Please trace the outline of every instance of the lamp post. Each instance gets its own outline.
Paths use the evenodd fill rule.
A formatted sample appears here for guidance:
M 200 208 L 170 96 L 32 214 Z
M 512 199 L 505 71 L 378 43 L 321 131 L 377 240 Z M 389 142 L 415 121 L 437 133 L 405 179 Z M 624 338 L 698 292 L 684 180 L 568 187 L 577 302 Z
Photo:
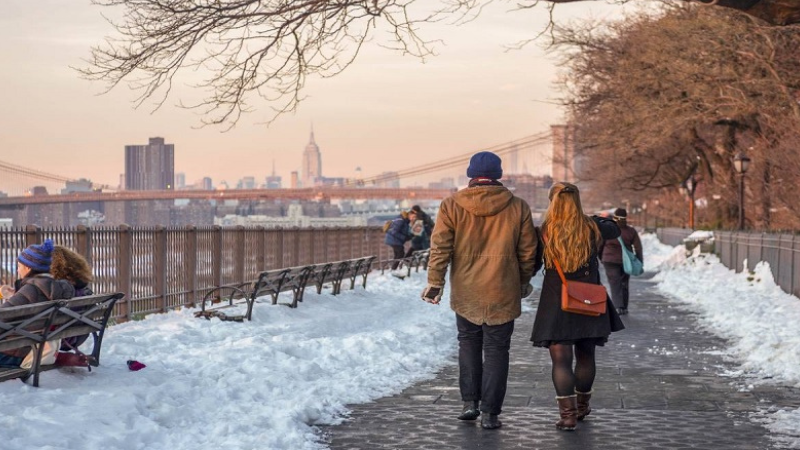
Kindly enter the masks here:
M 691 172 L 693 173 L 685 180 L 681 184 L 679 190 L 681 194 L 686 195 L 689 199 L 689 209 L 688 228 L 694 229 L 695 219 L 694 221 L 695 213 L 695 201 L 694 199 L 698 181 L 699 181 L 695 176 L 695 172 Z
M 733 159 L 734 168 L 740 176 L 739 187 L 739 217 L 738 230 L 744 230 L 745 226 L 744 197 L 744 178 L 749 166 L 751 160 L 742 150 L 735 155 Z

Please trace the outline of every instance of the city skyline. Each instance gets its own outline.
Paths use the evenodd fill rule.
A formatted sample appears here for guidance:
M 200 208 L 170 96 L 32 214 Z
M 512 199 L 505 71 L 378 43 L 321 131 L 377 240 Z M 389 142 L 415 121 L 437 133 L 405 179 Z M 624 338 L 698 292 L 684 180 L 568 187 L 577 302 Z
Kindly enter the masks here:
M 243 118 L 234 130 L 222 134 L 219 128 L 196 128 L 200 122 L 197 113 L 173 106 L 180 100 L 195 98 L 199 93 L 185 86 L 194 79 L 184 78 L 163 108 L 151 114 L 146 105 L 136 110 L 130 106 L 134 96 L 124 88 L 101 96 L 102 86 L 81 79 L 71 67 L 80 67 L 92 47 L 112 32 L 99 13 L 108 11 L 90 5 L 44 0 L 32 6 L 28 1 L 12 0 L 0 3 L 0 56 L 13 70 L 2 71 L 0 80 L 7 88 L 0 108 L 2 160 L 48 172 L 48 167 L 58 167 L 58 174 L 74 178 L 86 177 L 99 184 L 116 185 L 124 169 L 123 146 L 150 136 L 164 136 L 176 146 L 175 171 L 183 173 L 189 183 L 207 176 L 233 184 L 247 175 L 260 180 L 272 174 L 274 160 L 277 174 L 288 180 L 292 171 L 299 171 L 311 122 L 323 153 L 326 176 L 353 177 L 358 166 L 363 177 L 469 153 L 542 131 L 562 121 L 562 112 L 550 103 L 555 95 L 550 85 L 557 74 L 552 62 L 536 44 L 509 53 L 505 47 L 535 35 L 549 20 L 545 10 L 506 13 L 503 8 L 492 7 L 475 20 L 460 26 L 438 24 L 421 30 L 427 39 L 444 39 L 444 43 L 436 46 L 437 54 L 424 62 L 382 48 L 386 41 L 376 37 L 347 71 L 333 78 L 308 80 L 305 99 L 296 113 L 279 117 L 268 128 L 263 123 L 270 104 L 253 104 L 256 112 Z M 619 6 L 589 5 L 558 5 L 556 17 L 618 15 Z M 549 173 L 549 162 L 527 168 L 534 175 Z M 453 174 L 431 174 L 427 180 L 436 180 Z

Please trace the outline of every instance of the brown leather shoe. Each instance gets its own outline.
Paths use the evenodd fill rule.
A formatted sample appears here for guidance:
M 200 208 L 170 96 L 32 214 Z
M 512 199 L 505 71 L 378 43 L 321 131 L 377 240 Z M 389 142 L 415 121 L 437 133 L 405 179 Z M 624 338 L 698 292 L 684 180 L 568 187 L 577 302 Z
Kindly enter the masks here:
M 556 424 L 556 428 L 563 431 L 573 431 L 577 425 L 577 404 L 576 395 L 570 395 L 572 396 L 556 397 L 559 407 L 560 419 Z
M 586 416 L 590 414 L 592 410 L 589 403 L 592 395 L 592 391 L 584 393 L 582 392 L 576 391 L 577 407 L 577 415 L 576 417 L 578 421 L 582 421 Z

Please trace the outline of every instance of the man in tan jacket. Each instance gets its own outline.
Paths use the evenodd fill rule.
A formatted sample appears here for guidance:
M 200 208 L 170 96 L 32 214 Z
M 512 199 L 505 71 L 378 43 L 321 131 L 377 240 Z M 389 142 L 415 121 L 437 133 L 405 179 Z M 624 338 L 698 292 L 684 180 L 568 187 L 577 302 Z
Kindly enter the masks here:
M 530 295 L 532 288 L 529 282 L 538 269 L 535 264 L 538 247 L 538 237 L 528 204 L 514 195 L 498 181 L 502 176 L 501 160 L 495 153 L 480 152 L 472 156 L 467 172 L 469 186 L 447 198 L 441 204 L 432 234 L 428 274 L 428 285 L 422 293 L 423 300 L 437 305 L 440 301 L 447 271 L 450 265 L 450 304 L 456 315 L 459 345 L 459 385 L 464 406 L 459 420 L 475 420 L 483 413 L 481 424 L 486 429 L 498 428 L 502 425 L 497 416 L 501 413 L 507 385 L 510 342 L 515 319 L 521 315 L 521 299 Z

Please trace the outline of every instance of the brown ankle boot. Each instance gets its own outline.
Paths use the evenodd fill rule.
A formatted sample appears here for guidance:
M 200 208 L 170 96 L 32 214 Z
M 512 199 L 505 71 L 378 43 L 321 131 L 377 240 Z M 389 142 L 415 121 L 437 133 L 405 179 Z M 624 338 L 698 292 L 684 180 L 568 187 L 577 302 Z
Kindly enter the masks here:
M 577 404 L 576 395 L 570 395 L 572 396 L 556 397 L 559 407 L 560 419 L 556 424 L 557 429 L 564 431 L 570 431 L 574 430 L 577 424 Z
M 582 421 L 585 417 L 591 413 L 591 408 L 589 403 L 591 398 L 592 391 L 584 393 L 576 390 L 577 406 L 577 420 Z

